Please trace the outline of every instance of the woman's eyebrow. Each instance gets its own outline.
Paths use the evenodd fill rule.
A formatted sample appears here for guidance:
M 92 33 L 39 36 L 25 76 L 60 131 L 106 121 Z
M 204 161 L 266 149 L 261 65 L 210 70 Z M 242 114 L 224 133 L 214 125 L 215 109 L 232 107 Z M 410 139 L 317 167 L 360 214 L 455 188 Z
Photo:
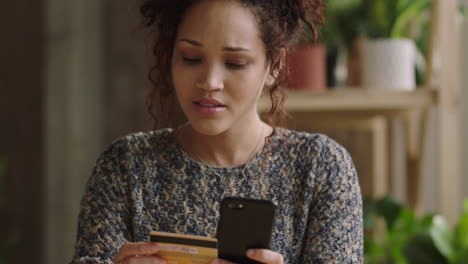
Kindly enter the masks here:
M 200 43 L 196 41 L 184 38 L 177 40 L 180 42 L 186 42 L 192 45 L 199 47 L 203 47 L 204 46 Z
M 224 51 L 233 52 L 243 51 L 250 52 L 250 50 L 246 48 L 240 47 L 231 46 L 227 46 L 223 48 Z M 203 47 L 204 46 L 200 43 L 196 41 L 190 39 L 184 38 L 177 40 L 180 42 L 185 42 L 190 44 L 194 46 L 201 47 Z
M 225 51 L 234 52 L 243 51 L 250 52 L 250 50 L 245 48 L 239 47 L 232 47 L 226 46 L 228 47 L 224 47 L 223 50 Z

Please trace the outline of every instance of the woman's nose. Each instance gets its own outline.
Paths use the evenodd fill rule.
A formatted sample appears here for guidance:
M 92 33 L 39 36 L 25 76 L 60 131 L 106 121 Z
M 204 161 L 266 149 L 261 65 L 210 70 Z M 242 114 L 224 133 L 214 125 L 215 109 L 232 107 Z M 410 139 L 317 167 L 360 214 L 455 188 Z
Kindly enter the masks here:
M 223 74 L 222 70 L 215 66 L 210 66 L 205 70 L 204 74 L 202 74 L 201 78 L 197 81 L 196 86 L 201 89 L 207 91 L 211 91 L 222 90 L 224 87 Z

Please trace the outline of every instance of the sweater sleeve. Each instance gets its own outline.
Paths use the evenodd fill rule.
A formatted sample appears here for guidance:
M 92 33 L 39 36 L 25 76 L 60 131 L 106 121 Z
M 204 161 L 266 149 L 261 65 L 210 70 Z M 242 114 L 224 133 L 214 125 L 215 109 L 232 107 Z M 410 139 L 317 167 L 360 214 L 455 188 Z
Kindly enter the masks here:
M 302 253 L 302 259 L 301 263 L 310 263 L 317 264 L 325 263 L 329 264 L 362 263 L 363 259 L 363 230 L 362 207 L 362 199 L 357 174 L 354 165 L 350 156 L 346 150 L 334 141 L 326 138 L 322 148 L 320 158 L 322 166 L 315 172 L 315 176 L 317 183 L 314 193 L 315 197 L 310 209 L 308 218 L 306 238 Z
M 130 224 L 128 200 L 122 174 L 120 157 L 122 156 L 122 151 L 114 144 L 99 157 L 86 186 L 84 195 L 81 202 L 81 208 L 78 221 L 78 229 L 74 255 L 70 264 L 111 264 L 120 247 L 128 241 L 131 237 L 131 224 Z

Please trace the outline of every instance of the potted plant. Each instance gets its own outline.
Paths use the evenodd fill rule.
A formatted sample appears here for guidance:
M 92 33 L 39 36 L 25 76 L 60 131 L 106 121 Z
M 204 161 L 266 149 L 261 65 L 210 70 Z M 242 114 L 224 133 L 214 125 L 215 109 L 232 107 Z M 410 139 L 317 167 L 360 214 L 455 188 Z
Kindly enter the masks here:
M 431 0 L 326 0 L 326 12 L 327 22 L 325 26 L 324 35 L 328 48 L 336 46 L 347 50 L 348 77 L 347 84 L 351 86 L 388 87 L 395 89 L 413 90 L 415 86 L 414 82 L 421 85 L 425 68 L 425 62 L 423 54 L 427 54 L 429 35 L 430 14 Z M 460 7 L 460 14 L 466 17 L 466 8 Z
M 366 35 L 370 38 L 363 44 L 362 61 L 363 85 L 369 87 L 380 87 L 392 89 L 407 90 L 413 90 L 416 86 L 416 80 L 415 69 L 418 53 L 415 44 L 414 37 L 414 32 L 420 32 L 424 21 L 424 16 L 431 7 L 431 0 L 363 0 L 363 5 L 367 7 L 366 18 Z
M 327 36 L 338 35 L 340 44 L 348 50 L 348 85 L 354 86 L 387 87 L 408 90 L 415 89 L 415 65 L 417 61 L 419 66 L 423 66 L 424 62 L 423 56 L 420 56 L 421 52 L 416 49 L 414 39 L 418 39 L 418 48 L 426 47 L 429 19 L 429 11 L 431 4 L 431 0 L 327 0 L 327 27 L 331 33 Z
M 326 54 L 326 48 L 324 44 L 319 42 L 314 39 L 312 31 L 308 25 L 304 24 L 302 26 L 302 30 L 299 41 L 292 49 L 288 59 L 288 63 L 290 67 L 290 74 L 291 72 L 290 80 L 288 84 L 288 89 L 300 90 L 323 91 L 327 88 L 326 71 L 327 73 Z
M 334 74 L 337 56 L 344 51 L 347 51 L 348 74 L 346 82 L 348 86 L 357 86 L 361 85 L 360 62 L 360 53 L 359 44 L 361 38 L 358 36 L 363 36 L 365 32 L 365 22 L 364 15 L 366 11 L 364 6 L 361 0 L 327 0 L 325 8 L 325 14 L 326 22 L 322 29 L 321 35 L 328 51 L 328 74 L 332 76 L 328 78 L 333 85 L 335 77 Z
M 379 200 L 366 199 L 364 205 L 364 220 L 366 229 L 373 228 L 377 219 L 383 219 L 386 225 L 385 231 L 380 239 L 376 239 L 370 235 L 366 235 L 365 240 L 365 263 L 370 264 L 458 264 L 466 263 L 468 257 L 468 198 L 464 203 L 464 210 L 454 228 L 451 228 L 440 215 L 429 214 L 418 218 L 415 213 L 389 197 L 385 197 Z

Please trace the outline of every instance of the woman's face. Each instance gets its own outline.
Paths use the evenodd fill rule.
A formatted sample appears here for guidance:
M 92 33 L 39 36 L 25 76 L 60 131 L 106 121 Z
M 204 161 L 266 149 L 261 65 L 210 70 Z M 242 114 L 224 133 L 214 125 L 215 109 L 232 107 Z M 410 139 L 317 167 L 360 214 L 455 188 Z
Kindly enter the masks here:
M 182 20 L 178 30 L 172 60 L 172 76 L 177 97 L 184 112 L 191 125 L 197 132 L 207 135 L 216 135 L 229 131 L 248 132 L 245 130 L 258 123 L 257 103 L 269 72 L 264 44 L 260 37 L 257 21 L 252 12 L 235 1 L 203 0 L 191 7 Z

